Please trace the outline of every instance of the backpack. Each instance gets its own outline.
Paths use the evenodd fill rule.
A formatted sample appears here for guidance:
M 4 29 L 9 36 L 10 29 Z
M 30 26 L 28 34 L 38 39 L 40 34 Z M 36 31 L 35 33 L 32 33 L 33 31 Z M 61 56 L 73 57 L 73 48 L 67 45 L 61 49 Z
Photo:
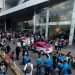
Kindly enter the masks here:
M 31 71 L 31 65 L 28 65 L 27 63 L 26 73 L 30 73 Z

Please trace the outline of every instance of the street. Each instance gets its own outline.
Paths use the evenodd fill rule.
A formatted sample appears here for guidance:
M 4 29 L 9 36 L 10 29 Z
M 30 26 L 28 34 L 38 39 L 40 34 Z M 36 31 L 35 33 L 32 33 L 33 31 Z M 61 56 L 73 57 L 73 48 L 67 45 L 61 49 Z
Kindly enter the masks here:
M 35 52 L 35 54 L 33 51 L 29 50 L 29 58 L 30 58 L 32 63 L 33 63 L 34 66 L 33 75 L 37 74 L 36 73 L 36 58 L 38 57 L 38 53 Z M 71 51 L 73 56 L 74 54 L 75 56 L 75 51 L 74 53 L 75 47 L 74 46 L 68 47 L 70 46 L 63 48 L 60 52 L 66 53 L 66 54 Z M 17 66 L 23 71 L 24 65 L 22 65 L 22 52 L 20 52 L 20 56 L 19 60 L 15 60 Z M 16 45 L 17 44 L 9 43 L 10 47 L 11 47 L 11 51 L 15 51 Z M 72 68 L 72 75 L 75 75 L 75 69 Z M 43 60 L 43 65 L 44 63 L 45 55 L 42 56 Z M 44 74 L 44 67 L 42 67 L 42 74 Z

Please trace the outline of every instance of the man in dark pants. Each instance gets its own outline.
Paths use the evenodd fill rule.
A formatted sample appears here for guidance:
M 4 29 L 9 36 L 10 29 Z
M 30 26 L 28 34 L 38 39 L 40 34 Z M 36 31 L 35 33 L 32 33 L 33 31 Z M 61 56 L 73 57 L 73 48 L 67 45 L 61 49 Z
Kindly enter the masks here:
M 62 42 L 60 40 L 58 43 L 58 50 L 61 50 L 62 46 Z
M 8 44 L 6 48 L 7 51 L 5 52 L 9 53 L 11 48 L 10 47 Z
M 52 65 L 52 60 L 47 54 L 46 57 L 44 64 L 45 66 L 45 74 L 43 75 L 49 75 Z
M 19 59 L 20 47 L 17 46 L 16 49 L 16 59 L 19 60 Z
M 25 46 L 23 46 L 23 51 L 22 56 L 24 56 L 25 52 L 26 48 L 25 50 Z
M 36 59 L 37 66 L 37 70 L 36 75 L 42 75 L 41 70 L 42 59 L 40 54 L 39 53 L 37 60 Z

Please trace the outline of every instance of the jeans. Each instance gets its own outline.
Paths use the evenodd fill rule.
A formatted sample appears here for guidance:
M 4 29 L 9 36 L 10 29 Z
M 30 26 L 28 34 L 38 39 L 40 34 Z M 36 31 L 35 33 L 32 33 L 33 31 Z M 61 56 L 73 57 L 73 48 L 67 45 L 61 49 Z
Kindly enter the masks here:
M 36 75 L 42 75 L 41 70 L 41 66 L 37 65 L 37 70 Z
M 45 65 L 45 74 L 43 75 L 49 75 L 50 71 L 50 67 L 46 67 Z

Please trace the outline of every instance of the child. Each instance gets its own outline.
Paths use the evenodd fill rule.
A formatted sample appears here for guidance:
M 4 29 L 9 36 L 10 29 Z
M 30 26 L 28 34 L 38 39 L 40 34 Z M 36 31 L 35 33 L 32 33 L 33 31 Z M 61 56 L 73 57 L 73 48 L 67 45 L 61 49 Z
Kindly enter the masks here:
M 5 75 L 6 71 L 6 68 L 3 62 L 2 62 L 0 66 L 0 73 L 1 75 Z

